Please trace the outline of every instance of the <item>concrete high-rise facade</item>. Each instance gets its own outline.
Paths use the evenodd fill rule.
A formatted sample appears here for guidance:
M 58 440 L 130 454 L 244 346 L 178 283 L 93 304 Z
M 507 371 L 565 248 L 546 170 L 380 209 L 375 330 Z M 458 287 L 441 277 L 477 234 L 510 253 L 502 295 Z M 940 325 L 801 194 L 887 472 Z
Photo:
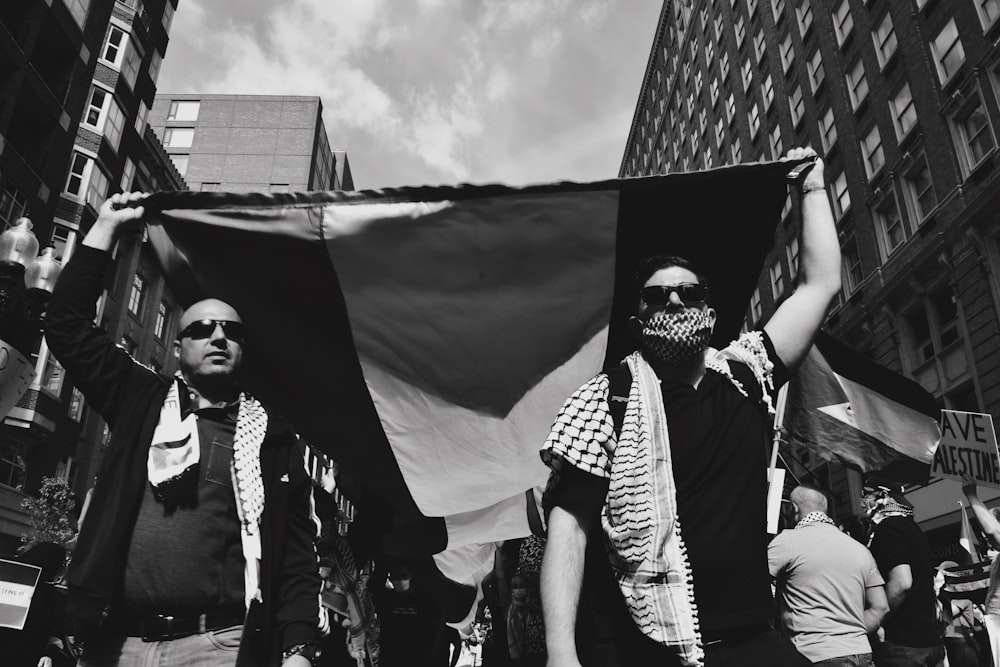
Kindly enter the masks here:
M 322 115 L 322 103 L 319 97 L 243 95 L 184 95 L 162 94 L 157 96 L 149 121 L 161 138 L 165 147 L 193 190 L 237 192 L 285 192 L 354 189 L 346 152 L 331 149 Z
M 942 408 L 997 414 L 1000 410 L 1000 96 L 1000 0 L 904 0 L 666 0 L 662 8 L 620 170 L 621 176 L 663 173 L 777 158 L 796 145 L 813 145 L 825 158 L 831 201 L 842 246 L 844 286 L 824 325 L 826 331 L 883 365 L 914 379 L 936 396 Z M 796 202 L 789 198 L 776 241 L 746 315 L 749 328 L 760 325 L 794 286 L 797 267 Z M 921 524 L 942 556 L 953 547 L 958 535 L 957 484 L 934 481 L 911 492 Z M 858 512 L 859 475 L 819 460 L 794 444 L 784 451 L 790 470 L 830 488 L 841 515 Z
M 94 221 L 101 204 L 111 192 L 155 185 L 158 189 L 182 189 L 185 183 L 146 124 L 177 0 L 55 0 L 51 2 L 0 2 L 0 215 L 0 228 L 6 228 L 22 215 L 30 217 L 41 246 L 54 245 L 58 258 L 67 259 Z M 36 380 L 0 427 L 0 553 L 11 553 L 28 524 L 20 505 L 26 495 L 35 492 L 43 476 L 56 476 L 68 481 L 80 497 L 89 484 L 91 470 L 78 474 L 80 457 L 89 462 L 93 443 L 88 433 L 104 431 L 103 422 L 92 413 L 41 340 L 33 356 L 36 367 Z M 128 329 L 135 338 L 145 340 L 135 331 L 156 328 L 157 318 L 143 310 L 128 317 L 118 284 L 130 277 L 120 273 L 101 302 L 102 319 L 113 332 Z M 144 254 L 140 238 L 122 242 L 117 250 L 120 263 L 137 263 Z M 152 273 L 145 289 L 164 294 L 162 283 Z

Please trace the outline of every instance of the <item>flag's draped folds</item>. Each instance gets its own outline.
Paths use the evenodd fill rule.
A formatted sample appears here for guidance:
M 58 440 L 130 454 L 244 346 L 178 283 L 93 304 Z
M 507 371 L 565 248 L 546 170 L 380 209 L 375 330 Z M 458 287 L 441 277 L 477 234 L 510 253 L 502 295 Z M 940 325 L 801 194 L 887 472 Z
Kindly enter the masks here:
M 875 473 L 902 482 L 927 483 L 934 454 L 940 438 L 939 420 L 940 410 L 933 397 L 917 383 L 871 361 L 821 331 L 808 355 L 790 380 L 788 394 L 787 422 L 790 441 L 804 446 L 825 460 L 836 460 L 866 473 Z
M 565 397 L 607 364 L 616 363 L 634 347 L 625 324 L 636 306 L 635 264 L 649 253 L 680 254 L 701 266 L 708 274 L 719 319 L 713 343 L 723 345 L 737 334 L 786 198 L 786 163 L 724 167 L 712 171 L 580 184 L 567 183 L 519 188 L 496 186 L 423 187 L 378 191 L 289 194 L 157 193 L 148 199 L 150 241 L 176 296 L 185 305 L 210 296 L 232 303 L 248 326 L 243 383 L 249 391 L 288 416 L 305 438 L 343 464 L 392 510 L 392 529 L 383 542 L 398 555 L 423 555 L 527 535 L 526 490 L 544 483 L 547 473 L 537 453 Z M 445 554 L 437 562 L 456 572 L 455 559 Z

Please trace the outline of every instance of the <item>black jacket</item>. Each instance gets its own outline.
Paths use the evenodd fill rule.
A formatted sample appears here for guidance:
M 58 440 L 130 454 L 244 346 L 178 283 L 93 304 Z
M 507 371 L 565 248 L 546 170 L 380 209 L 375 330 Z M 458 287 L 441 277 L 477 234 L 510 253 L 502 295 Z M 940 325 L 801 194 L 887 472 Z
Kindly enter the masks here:
M 112 263 L 110 254 L 81 245 L 65 267 L 52 295 L 45 322 L 47 344 L 90 404 L 110 425 L 111 438 L 67 575 L 69 590 L 68 610 L 83 633 L 100 625 L 107 617 L 121 582 L 132 532 L 147 479 L 147 453 L 166 393 L 173 379 L 142 366 L 94 323 L 96 301 L 102 290 L 104 275 Z M 320 581 L 314 544 L 319 532 L 313 509 L 311 480 L 307 477 L 294 431 L 291 426 L 269 411 L 268 427 L 260 455 L 266 503 L 261 520 L 262 553 L 260 579 L 263 602 L 251 604 L 241 644 L 238 665 L 278 664 L 282 649 L 302 643 L 319 641 L 320 609 L 319 603 Z

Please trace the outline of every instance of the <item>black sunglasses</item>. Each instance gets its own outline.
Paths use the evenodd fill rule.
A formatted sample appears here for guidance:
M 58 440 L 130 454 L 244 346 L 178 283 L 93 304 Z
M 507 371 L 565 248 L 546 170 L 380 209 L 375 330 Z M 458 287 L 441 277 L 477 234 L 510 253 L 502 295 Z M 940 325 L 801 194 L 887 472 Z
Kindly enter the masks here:
M 244 340 L 245 329 L 242 322 L 226 320 L 205 319 L 193 322 L 179 332 L 177 338 L 179 340 L 185 337 L 189 337 L 196 340 L 210 338 L 213 334 L 217 326 L 221 327 L 226 338 L 236 343 L 242 344 Z
M 686 283 L 672 286 L 647 286 L 640 290 L 640 297 L 647 306 L 656 307 L 668 305 L 671 293 L 676 293 L 681 302 L 686 306 L 695 306 L 707 304 L 709 293 L 708 287 L 703 284 Z

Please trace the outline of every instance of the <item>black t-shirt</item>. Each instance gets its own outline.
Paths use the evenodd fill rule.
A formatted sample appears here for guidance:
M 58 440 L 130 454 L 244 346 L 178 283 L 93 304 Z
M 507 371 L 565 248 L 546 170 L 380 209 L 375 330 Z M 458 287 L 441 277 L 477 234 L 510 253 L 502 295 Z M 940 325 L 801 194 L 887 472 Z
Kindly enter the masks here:
M 890 570 L 905 563 L 911 567 L 912 585 L 898 609 L 887 616 L 883 622 L 886 640 L 909 647 L 929 647 L 941 644 L 936 617 L 936 604 L 933 583 L 934 575 L 931 551 L 923 533 L 910 517 L 890 516 L 881 521 L 876 527 L 870 549 L 883 577 L 888 583 Z
M 745 397 L 726 376 L 709 369 L 696 389 L 687 384 L 665 383 L 661 386 L 667 420 L 677 498 L 678 516 L 689 557 L 702 634 L 707 640 L 729 631 L 766 622 L 775 615 L 767 559 L 766 509 L 768 447 L 771 441 L 771 419 L 760 400 L 760 386 L 748 366 L 730 360 L 731 373 L 748 393 Z M 565 464 L 556 487 L 548 492 L 547 505 L 588 512 L 596 518 L 588 546 L 577 627 L 578 644 L 582 658 L 596 642 L 641 643 L 644 638 L 633 623 L 608 564 L 599 520 L 609 481 L 582 471 Z M 762 336 L 772 364 L 775 391 L 786 379 L 786 372 L 766 334 Z

